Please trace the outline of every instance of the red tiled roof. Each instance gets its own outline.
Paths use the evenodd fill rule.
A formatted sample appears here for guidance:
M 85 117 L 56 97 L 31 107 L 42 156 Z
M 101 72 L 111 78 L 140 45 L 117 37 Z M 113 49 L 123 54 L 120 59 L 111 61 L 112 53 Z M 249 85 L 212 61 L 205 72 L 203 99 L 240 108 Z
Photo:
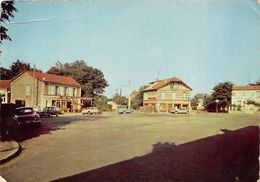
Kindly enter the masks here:
M 146 91 L 151 91 L 159 89 L 169 84 L 170 83 L 182 83 L 183 85 L 191 90 L 193 90 L 190 87 L 181 80 L 174 77 L 173 78 L 165 79 L 166 80 L 161 80 L 153 82 L 152 81 L 153 85 L 143 90 Z
M 233 86 L 232 90 L 236 91 L 243 90 L 260 90 L 260 85 L 256 85 L 254 86 Z
M 39 72 L 34 72 L 33 74 L 33 71 L 28 71 L 26 72 L 33 76 L 34 74 L 34 78 L 35 77 L 39 80 L 46 82 L 59 84 L 64 85 L 80 87 L 80 85 L 77 81 L 70 77 L 64 76 L 62 76 L 51 74 Z
M 0 88 L 1 88 L 5 89 L 10 87 L 11 80 L 0 80 Z

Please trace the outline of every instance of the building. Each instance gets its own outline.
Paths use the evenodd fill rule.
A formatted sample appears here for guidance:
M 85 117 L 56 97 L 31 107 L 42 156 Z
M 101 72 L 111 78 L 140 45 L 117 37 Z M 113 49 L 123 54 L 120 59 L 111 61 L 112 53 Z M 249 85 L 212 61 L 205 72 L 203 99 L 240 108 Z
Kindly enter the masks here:
M 4 103 L 10 103 L 10 86 L 11 80 L 0 80 L 0 90 L 1 102 Z
M 60 76 L 56 75 L 32 71 L 29 71 L 22 73 L 15 77 L 11 82 L 11 102 L 14 103 L 18 100 L 23 102 L 25 106 L 37 106 L 41 109 L 47 106 L 56 106 L 60 108 L 64 111 L 76 111 L 81 109 L 81 85 L 71 77 Z
M 256 85 L 254 86 L 233 86 L 232 91 L 232 98 L 231 103 L 232 101 L 232 106 L 231 110 L 243 110 L 241 111 L 250 110 L 257 110 L 256 104 L 260 104 L 260 85 Z M 255 105 L 253 104 L 248 104 L 251 103 L 255 103 Z
M 181 80 L 174 77 L 168 79 L 155 81 L 150 83 L 150 86 L 143 90 L 144 97 L 143 100 L 143 108 L 144 112 L 169 112 L 170 109 L 183 107 L 190 108 L 190 94 L 192 90 L 190 87 Z
M 118 104 L 116 102 L 112 101 L 107 101 L 107 104 L 110 105 L 112 111 L 114 111 L 118 109 Z
M 196 109 L 199 110 L 204 110 L 205 109 L 204 104 L 204 100 L 206 96 L 207 95 L 203 93 L 199 93 L 195 95 L 195 99 L 197 100 L 197 105 Z

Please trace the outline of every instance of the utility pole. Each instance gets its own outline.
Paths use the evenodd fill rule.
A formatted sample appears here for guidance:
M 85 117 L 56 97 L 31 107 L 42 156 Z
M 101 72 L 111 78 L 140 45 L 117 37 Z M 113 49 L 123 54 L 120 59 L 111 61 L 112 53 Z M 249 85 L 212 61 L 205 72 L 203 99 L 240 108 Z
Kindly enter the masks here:
M 131 109 L 131 91 L 130 90 L 131 86 L 131 82 L 130 79 L 128 85 L 129 83 L 128 87 L 129 85 L 128 92 L 129 92 L 128 97 L 128 109 Z
M 33 72 L 33 85 L 31 90 L 32 92 L 32 104 L 34 107 L 34 102 L 35 98 L 34 98 L 35 84 L 35 65 L 34 63 Z

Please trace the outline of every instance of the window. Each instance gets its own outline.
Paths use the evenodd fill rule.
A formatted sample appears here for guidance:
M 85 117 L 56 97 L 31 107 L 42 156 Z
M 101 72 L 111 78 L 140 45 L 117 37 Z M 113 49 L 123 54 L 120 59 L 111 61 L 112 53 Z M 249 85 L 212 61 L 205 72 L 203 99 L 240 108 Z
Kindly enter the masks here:
M 64 87 L 64 96 L 68 95 L 67 94 L 67 87 Z
M 51 95 L 51 86 L 52 85 L 48 84 L 48 94 Z
M 172 82 L 170 85 L 171 90 L 172 88 L 173 90 L 174 85 Z
M 25 90 L 25 94 L 26 96 L 30 96 L 30 91 L 31 93 L 30 89 L 31 91 L 30 85 L 26 85 Z
M 260 98 L 260 91 L 256 91 L 256 97 L 259 98 Z
M 174 83 L 173 88 L 179 88 L 179 83 Z
M 51 95 L 55 95 L 55 86 L 51 86 Z
M 69 96 L 73 96 L 73 88 L 69 87 Z

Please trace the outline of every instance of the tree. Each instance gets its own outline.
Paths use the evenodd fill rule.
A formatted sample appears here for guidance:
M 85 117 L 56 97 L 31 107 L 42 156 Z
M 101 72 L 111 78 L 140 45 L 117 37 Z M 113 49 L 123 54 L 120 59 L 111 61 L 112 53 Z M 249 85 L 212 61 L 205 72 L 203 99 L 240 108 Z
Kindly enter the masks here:
M 119 105 L 127 105 L 128 104 L 128 100 L 127 97 L 119 95 L 120 94 L 116 93 L 113 99 L 114 102 Z
M 1 79 L 3 80 L 7 80 L 11 79 L 17 75 L 25 71 L 33 70 L 33 67 L 32 69 L 29 63 L 22 62 L 24 61 L 17 60 L 17 61 L 12 63 L 12 65 L 8 68 L 10 69 L 8 69 L 1 67 L 0 66 L 0 71 Z M 35 68 L 35 71 L 37 71 L 41 72 L 41 70 Z
M 10 74 L 11 78 L 21 73 L 21 72 L 28 71 L 32 68 L 31 67 L 29 63 L 25 63 L 25 62 L 18 60 L 16 62 L 12 63 L 12 65 L 10 67 Z
M 206 102 L 207 106 L 206 107 L 208 111 L 213 111 L 214 109 L 220 111 L 224 111 L 231 105 L 231 101 L 232 91 L 233 83 L 229 82 L 223 82 L 225 83 L 220 83 L 215 86 L 214 85 L 212 96 L 208 98 Z M 219 102 L 217 103 L 216 101 L 218 100 Z
M 131 99 L 131 105 L 133 109 L 137 109 L 141 107 L 142 105 L 143 107 L 143 90 L 149 86 L 143 85 L 145 86 L 141 86 L 138 91 L 135 97 Z
M 249 85 L 253 86 L 260 85 L 260 79 L 258 80 L 254 83 L 250 83 Z
M 93 101 L 93 105 L 97 107 L 99 107 L 97 108 L 101 111 L 106 111 L 112 109 L 110 108 L 111 106 L 107 104 L 108 99 L 107 98 L 106 96 L 102 95 L 97 95 L 99 96 L 95 96 Z
M 10 69 L 7 69 L 3 67 L 0 67 L 0 79 L 3 80 L 7 80 L 11 79 L 11 74 L 10 76 L 11 72 L 10 74 Z
M 2 26 L 5 21 L 10 21 L 10 17 L 14 17 L 13 12 L 18 10 L 14 7 L 14 2 L 13 0 L 10 0 L 6 1 L 2 1 L 1 4 L 1 15 L 0 19 L 1 23 L 0 34 L 0 42 L 1 44 L 3 40 L 7 40 L 11 41 L 11 39 L 7 34 L 8 29 L 3 26 Z
M 199 102 L 198 97 L 196 97 L 197 93 L 191 100 L 191 105 L 192 109 L 196 110 L 198 106 Z
M 72 63 L 68 63 L 62 64 L 62 63 L 58 61 L 55 65 L 48 70 L 48 73 L 53 74 L 66 76 L 70 76 L 80 83 L 82 88 L 82 96 L 91 97 L 93 97 L 101 94 L 104 93 L 104 89 L 108 86 L 108 82 L 105 80 L 103 72 L 100 70 L 89 66 L 82 60 L 78 60 Z

